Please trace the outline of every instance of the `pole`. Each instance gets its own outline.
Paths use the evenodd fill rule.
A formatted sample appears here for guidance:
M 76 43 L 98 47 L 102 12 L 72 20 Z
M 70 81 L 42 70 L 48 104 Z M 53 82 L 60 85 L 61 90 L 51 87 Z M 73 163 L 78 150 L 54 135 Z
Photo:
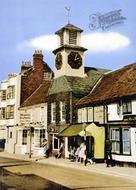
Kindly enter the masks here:
M 32 134 L 31 133 L 31 126 L 29 130 L 30 130 L 29 133 L 30 137 L 30 141 L 29 152 L 29 158 L 31 158 L 31 136 Z

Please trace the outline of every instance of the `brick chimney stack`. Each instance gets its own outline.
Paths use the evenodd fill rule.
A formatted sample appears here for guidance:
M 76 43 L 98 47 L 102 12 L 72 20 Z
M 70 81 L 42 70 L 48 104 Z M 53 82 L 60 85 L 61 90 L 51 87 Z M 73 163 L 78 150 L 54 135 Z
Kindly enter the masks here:
M 43 55 L 41 50 L 35 50 L 35 53 L 33 55 L 33 66 L 35 70 L 39 70 L 43 69 Z

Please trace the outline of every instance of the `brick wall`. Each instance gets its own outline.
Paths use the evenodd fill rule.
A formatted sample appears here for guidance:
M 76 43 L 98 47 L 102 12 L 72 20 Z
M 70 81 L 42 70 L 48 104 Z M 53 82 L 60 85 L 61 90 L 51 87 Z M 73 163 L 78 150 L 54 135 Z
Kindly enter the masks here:
M 25 102 L 23 101 L 25 100 L 37 89 L 42 82 L 43 80 L 44 64 L 43 60 L 43 56 L 41 52 L 42 51 L 35 51 L 34 55 L 33 56 L 33 67 L 31 67 L 23 76 L 22 74 L 21 83 L 21 103 Z

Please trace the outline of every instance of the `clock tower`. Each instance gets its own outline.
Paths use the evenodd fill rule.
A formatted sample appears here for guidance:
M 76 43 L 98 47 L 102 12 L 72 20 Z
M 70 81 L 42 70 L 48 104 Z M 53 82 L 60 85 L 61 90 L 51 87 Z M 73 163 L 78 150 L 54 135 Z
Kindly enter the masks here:
M 55 33 L 58 37 L 58 48 L 53 51 L 53 52 L 55 55 L 55 78 L 65 75 L 69 76 L 84 77 L 85 77 L 84 68 L 84 62 L 83 64 L 84 58 L 84 53 L 87 49 L 83 47 L 81 47 L 81 33 L 84 31 L 79 28 L 69 23 L 63 27 Z

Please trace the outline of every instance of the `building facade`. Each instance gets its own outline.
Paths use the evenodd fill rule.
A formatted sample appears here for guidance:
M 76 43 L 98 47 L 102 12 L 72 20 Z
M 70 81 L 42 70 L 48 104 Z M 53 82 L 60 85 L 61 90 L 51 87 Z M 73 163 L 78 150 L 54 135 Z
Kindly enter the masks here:
M 54 73 L 55 77 L 49 90 L 48 107 L 48 127 L 49 139 L 51 139 L 53 146 L 52 145 L 54 153 L 59 149 L 61 141 L 65 139 L 65 155 L 67 155 L 68 150 L 68 146 L 70 145 L 69 141 L 70 139 L 62 136 L 58 138 L 59 133 L 70 125 L 77 122 L 77 111 L 75 108 L 77 101 L 82 97 L 88 94 L 89 92 L 101 77 L 107 70 L 88 67 L 84 67 L 84 53 L 87 49 L 81 46 L 81 34 L 83 30 L 71 24 L 67 24 L 62 28 L 55 33 L 58 37 L 58 48 L 53 51 L 55 58 L 55 69 Z
M 11 153 L 15 153 L 15 146 L 17 138 L 17 135 L 16 128 L 18 124 L 19 120 L 19 113 L 18 109 L 20 106 L 20 96 L 21 80 L 21 76 L 19 73 L 18 75 L 14 74 L 10 74 L 9 73 L 8 78 L 6 81 L 2 81 L 0 85 L 0 92 L 1 96 L 0 105 L 0 127 L 1 125 L 0 134 L 1 143 L 1 148 L 5 149 L 6 151 Z
M 87 96 L 83 98 L 78 102 L 78 106 L 79 120 L 83 120 L 86 121 L 91 118 L 93 122 L 97 122 L 105 126 L 106 139 L 110 138 L 112 145 L 112 156 L 117 164 L 127 164 L 136 165 L 136 135 L 135 137 L 136 132 L 135 128 L 136 122 L 135 118 L 136 114 L 136 107 L 135 109 L 136 102 L 135 75 L 136 64 L 131 64 L 120 69 L 109 73 L 104 75 L 104 76 L 99 82 L 92 92 Z

